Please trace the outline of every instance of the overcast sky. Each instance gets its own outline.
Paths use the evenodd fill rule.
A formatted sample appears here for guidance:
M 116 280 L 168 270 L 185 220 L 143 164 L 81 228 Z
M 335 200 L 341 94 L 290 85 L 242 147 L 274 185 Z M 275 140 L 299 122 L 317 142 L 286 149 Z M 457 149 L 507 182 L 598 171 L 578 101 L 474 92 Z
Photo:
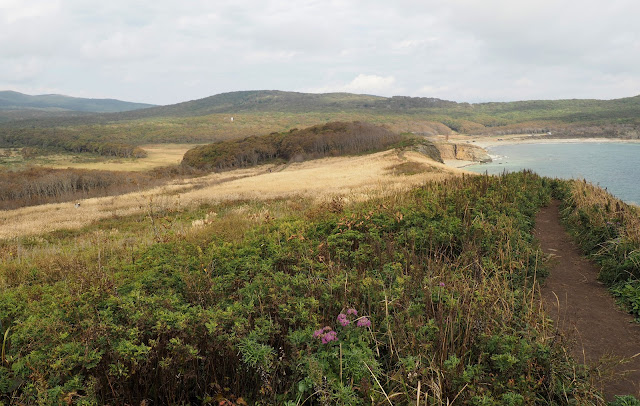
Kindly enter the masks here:
M 81 97 L 113 98 L 166 105 L 236 90 L 271 89 L 307 92 L 342 91 L 386 96 L 401 95 L 430 97 L 469 102 L 572 98 L 608 99 L 640 95 L 640 2 L 636 0 L 380 0 L 180 0 L 0 0 L 0 90 L 14 90 L 30 94 L 57 93 Z

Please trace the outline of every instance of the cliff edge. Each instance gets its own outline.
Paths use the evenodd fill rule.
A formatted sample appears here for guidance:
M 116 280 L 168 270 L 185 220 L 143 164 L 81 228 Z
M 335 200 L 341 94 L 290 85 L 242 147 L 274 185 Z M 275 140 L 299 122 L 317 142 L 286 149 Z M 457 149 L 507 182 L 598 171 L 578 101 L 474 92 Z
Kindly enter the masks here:
M 443 160 L 456 160 L 480 162 L 480 163 L 491 162 L 492 160 L 487 151 L 480 147 L 475 145 L 445 142 L 433 142 L 439 151 Z

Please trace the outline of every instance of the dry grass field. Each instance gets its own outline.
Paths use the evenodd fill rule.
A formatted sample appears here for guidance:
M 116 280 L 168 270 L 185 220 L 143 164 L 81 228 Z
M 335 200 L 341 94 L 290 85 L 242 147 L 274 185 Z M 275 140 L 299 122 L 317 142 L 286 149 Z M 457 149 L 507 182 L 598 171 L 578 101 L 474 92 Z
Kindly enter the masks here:
M 196 144 L 150 144 L 140 146 L 148 153 L 147 157 L 141 158 L 100 158 L 85 160 L 79 160 L 67 155 L 60 156 L 56 159 L 43 164 L 43 166 L 60 169 L 69 168 L 95 170 L 128 171 L 146 171 L 158 167 L 179 164 L 186 151 L 196 146 Z
M 68 168 L 94 170 L 129 171 L 147 171 L 159 167 L 179 164 L 186 151 L 200 144 L 149 144 L 140 146 L 148 153 L 147 157 L 141 158 L 108 158 L 83 154 L 79 155 L 69 154 L 55 154 L 32 157 L 26 160 L 22 156 L 19 149 L 0 149 L 0 167 L 19 169 L 30 165 L 47 167 L 57 169 L 64 169 Z
M 214 174 L 182 181 L 175 181 L 154 189 L 111 197 L 93 198 L 80 201 L 79 208 L 73 203 L 48 204 L 0 212 L 0 239 L 14 238 L 19 236 L 39 234 L 60 229 L 80 228 L 97 220 L 115 216 L 124 216 L 168 207 L 177 208 L 195 207 L 201 204 L 241 200 L 264 200 L 303 197 L 321 201 L 340 196 L 348 200 L 361 200 L 370 197 L 403 190 L 430 180 L 438 180 L 461 175 L 464 171 L 435 162 L 418 152 L 401 152 L 392 150 L 374 154 L 351 157 L 329 158 L 283 165 L 268 165 Z M 158 154 L 164 154 L 164 159 L 172 154 L 161 147 Z

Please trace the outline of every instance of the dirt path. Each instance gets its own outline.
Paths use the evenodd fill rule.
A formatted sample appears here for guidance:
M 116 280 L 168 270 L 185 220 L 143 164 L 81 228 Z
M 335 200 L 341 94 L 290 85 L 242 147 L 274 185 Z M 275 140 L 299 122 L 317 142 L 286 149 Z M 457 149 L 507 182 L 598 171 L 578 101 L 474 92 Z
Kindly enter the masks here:
M 640 325 L 633 322 L 633 317 L 618 309 L 613 298 L 602 284 L 597 281 L 598 268 L 583 257 L 560 223 L 560 218 L 558 210 L 559 203 L 555 200 L 547 207 L 542 209 L 537 217 L 535 234 L 539 241 L 544 252 L 552 255 L 550 274 L 542 288 L 543 302 L 546 310 L 554 320 L 558 329 L 567 337 L 572 344 L 571 353 L 577 360 L 593 366 L 616 359 L 632 357 L 640 352 Z M 613 400 L 614 395 L 632 394 L 640 397 L 640 354 L 627 363 L 616 365 L 613 372 L 605 373 L 599 383 L 603 389 L 607 400 Z

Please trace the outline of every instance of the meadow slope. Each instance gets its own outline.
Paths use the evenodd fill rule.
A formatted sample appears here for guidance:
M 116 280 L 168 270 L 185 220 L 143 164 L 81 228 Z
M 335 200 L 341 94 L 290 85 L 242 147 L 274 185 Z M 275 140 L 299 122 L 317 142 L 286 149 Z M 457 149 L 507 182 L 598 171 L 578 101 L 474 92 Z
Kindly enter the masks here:
M 171 182 L 164 186 L 144 191 L 116 196 L 79 200 L 80 207 L 76 208 L 74 203 L 49 204 L 0 212 L 0 221 L 4 225 L 0 230 L 0 238 L 10 238 L 47 232 L 59 229 L 79 228 L 97 220 L 115 216 L 125 216 L 149 211 L 156 205 L 179 208 L 196 206 L 200 204 L 239 200 L 265 200 L 281 198 L 312 197 L 320 200 L 330 199 L 334 196 L 346 196 L 350 199 L 361 200 L 369 196 L 403 190 L 430 180 L 443 179 L 463 172 L 439 163 L 417 152 L 392 150 L 373 154 L 354 157 L 327 158 L 298 163 L 275 165 L 266 165 Z

